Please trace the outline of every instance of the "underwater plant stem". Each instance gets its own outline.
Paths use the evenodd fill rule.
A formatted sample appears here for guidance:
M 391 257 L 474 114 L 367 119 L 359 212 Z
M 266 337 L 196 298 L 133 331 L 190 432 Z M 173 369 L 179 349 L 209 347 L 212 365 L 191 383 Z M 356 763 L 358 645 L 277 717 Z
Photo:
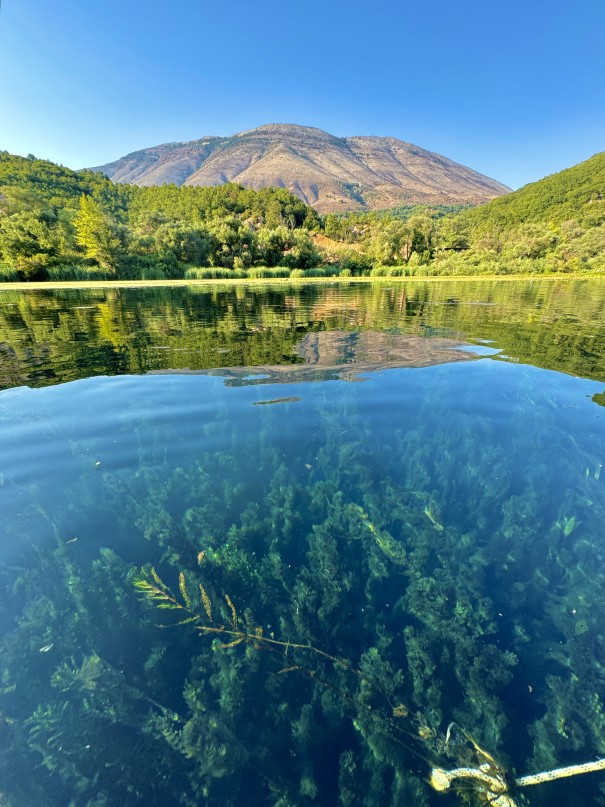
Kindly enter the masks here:
M 209 633 L 214 633 L 233 636 L 255 644 L 270 645 L 282 649 L 286 656 L 289 649 L 296 650 L 306 650 L 323 657 L 337 665 L 352 672 L 360 678 L 366 680 L 363 674 L 344 659 L 333 656 L 322 650 L 310 644 L 301 644 L 288 641 L 278 640 L 244 632 L 237 629 L 230 629 L 223 626 L 198 626 L 198 630 Z
M 363 703 L 337 686 L 326 680 L 315 672 L 299 664 L 296 664 L 279 672 L 298 671 L 314 682 L 336 693 L 342 700 L 365 713 L 366 717 L 407 736 L 414 740 L 418 739 L 417 734 L 405 729 L 391 718 L 378 713 L 369 705 Z M 396 736 L 392 736 L 394 741 L 408 752 L 432 766 L 434 761 L 422 754 L 416 749 Z M 268 647 L 267 650 L 288 659 L 286 652 L 282 648 Z M 359 671 L 347 664 L 347 668 L 354 672 L 361 678 L 371 684 L 374 684 Z M 290 642 L 289 647 L 295 647 L 304 649 L 317 650 L 311 645 L 292 645 Z M 327 654 L 322 653 L 330 659 L 333 658 Z M 278 642 L 283 645 L 287 643 Z
M 222 648 L 230 648 L 242 643 L 257 649 L 262 648 L 279 656 L 289 665 L 278 673 L 298 671 L 320 685 L 333 691 L 347 702 L 364 711 L 367 717 L 377 720 L 413 740 L 418 740 L 418 734 L 404 728 L 399 721 L 373 710 L 371 705 L 365 704 L 320 676 L 316 671 L 292 661 L 289 651 L 305 651 L 325 659 L 341 669 L 352 673 L 359 679 L 365 682 L 376 692 L 380 693 L 392 706 L 388 697 L 379 685 L 345 659 L 330 654 L 313 645 L 280 640 L 264 636 L 260 627 L 251 633 L 239 627 L 237 613 L 231 599 L 226 595 L 226 600 L 232 615 L 231 627 L 224 624 L 197 624 L 195 629 L 201 632 L 231 639 L 228 643 L 221 644 Z M 134 582 L 135 588 L 158 608 L 176 610 L 188 615 L 173 626 L 202 621 L 205 617 L 192 607 L 183 571 L 179 576 L 179 589 L 184 602 L 181 602 L 152 567 L 144 576 L 139 576 Z M 401 746 L 430 766 L 434 766 L 434 761 L 425 756 L 399 738 L 394 738 Z M 203 586 L 199 584 L 206 616 L 212 621 L 211 602 Z

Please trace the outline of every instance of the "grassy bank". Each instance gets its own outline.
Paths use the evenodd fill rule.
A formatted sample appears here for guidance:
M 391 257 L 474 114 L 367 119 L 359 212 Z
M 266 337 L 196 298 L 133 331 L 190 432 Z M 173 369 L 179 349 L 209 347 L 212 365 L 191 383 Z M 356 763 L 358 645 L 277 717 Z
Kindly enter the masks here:
M 471 281 L 493 282 L 497 281 L 507 283 L 517 281 L 571 281 L 584 280 L 605 281 L 605 274 L 585 273 L 578 272 L 544 275 L 488 275 L 484 274 L 471 276 L 452 275 L 426 276 L 388 276 L 329 277 L 241 278 L 223 278 L 156 280 L 112 280 L 4 282 L 0 281 L 0 291 L 15 290 L 33 290 L 71 288 L 75 289 L 96 288 L 133 288 L 207 286 L 226 286 L 249 285 L 253 286 L 274 285 L 307 284 L 362 283 L 367 284 L 391 282 L 424 283 L 466 282 Z

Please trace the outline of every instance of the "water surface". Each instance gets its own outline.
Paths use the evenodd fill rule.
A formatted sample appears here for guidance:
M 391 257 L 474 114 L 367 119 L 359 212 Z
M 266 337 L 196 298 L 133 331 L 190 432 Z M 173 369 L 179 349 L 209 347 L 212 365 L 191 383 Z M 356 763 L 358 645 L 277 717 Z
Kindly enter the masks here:
M 4 393 L 0 394 L 0 587 L 0 790 L 7 805 L 380 805 L 486 804 L 485 793 L 439 795 L 426 783 L 432 766 L 479 765 L 482 748 L 514 776 L 605 756 L 605 673 L 604 414 L 605 352 L 599 318 L 605 296 L 599 283 L 465 283 L 203 290 L 193 289 L 6 292 L 1 296 Z M 603 801 L 602 773 L 526 789 L 525 804 L 586 805 Z
M 513 360 L 592 378 L 605 379 L 605 283 L 599 280 L 463 281 L 326 284 L 321 285 L 152 287 L 86 289 L 0 290 L 0 386 L 43 386 L 99 375 L 133 374 L 162 369 L 194 370 L 303 363 L 309 359 L 301 345 L 305 338 L 324 331 L 354 334 L 365 332 L 460 338 L 472 342 L 493 342 Z M 343 354 L 342 363 L 351 363 L 357 357 Z

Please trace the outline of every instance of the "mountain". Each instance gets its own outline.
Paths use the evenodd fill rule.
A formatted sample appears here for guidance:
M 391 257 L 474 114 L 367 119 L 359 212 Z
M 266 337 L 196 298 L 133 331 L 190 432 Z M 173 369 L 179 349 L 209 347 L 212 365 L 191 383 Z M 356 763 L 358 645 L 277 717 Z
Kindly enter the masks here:
M 253 190 L 268 186 L 285 187 L 321 213 L 368 209 L 380 209 L 402 204 L 440 204 L 481 203 L 510 192 L 506 186 L 442 156 L 395 138 L 364 136 L 339 138 L 316 128 L 283 124 L 270 124 L 228 137 L 209 137 L 182 143 L 170 143 L 134 152 L 113 162 L 94 168 L 116 182 L 145 186 L 172 183 L 179 185 L 214 186 L 233 181 Z

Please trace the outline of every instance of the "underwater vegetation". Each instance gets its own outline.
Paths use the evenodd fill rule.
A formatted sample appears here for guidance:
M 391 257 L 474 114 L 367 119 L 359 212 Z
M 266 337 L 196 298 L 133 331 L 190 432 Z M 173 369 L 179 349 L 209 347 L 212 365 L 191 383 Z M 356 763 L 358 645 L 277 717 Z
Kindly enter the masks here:
M 255 388 L 225 388 L 217 378 L 189 378 L 186 400 L 211 402 L 195 409 L 196 438 L 181 429 L 178 409 L 164 417 L 150 416 L 145 395 L 152 381 L 157 410 L 164 412 L 157 385 L 170 383 L 170 397 L 178 398 L 178 379 L 141 379 L 135 390 L 140 413 L 131 421 L 121 409 L 107 440 L 131 433 L 137 453 L 128 464 L 113 466 L 86 448 L 100 437 L 65 434 L 73 464 L 56 489 L 8 474 L 1 490 L 20 503 L 3 521 L 4 551 L 0 568 L 0 791 L 7 806 L 96 807 L 114 805 L 399 807 L 490 803 L 490 793 L 463 779 L 442 795 L 430 786 L 431 769 L 492 764 L 519 776 L 605 756 L 605 578 L 603 440 L 596 408 L 580 382 L 529 368 L 487 361 L 417 370 L 390 371 L 360 384 L 330 382 L 273 387 L 266 396 L 280 406 L 255 406 Z M 605 791 L 605 780 L 596 775 L 533 787 L 516 804 L 598 804 Z

